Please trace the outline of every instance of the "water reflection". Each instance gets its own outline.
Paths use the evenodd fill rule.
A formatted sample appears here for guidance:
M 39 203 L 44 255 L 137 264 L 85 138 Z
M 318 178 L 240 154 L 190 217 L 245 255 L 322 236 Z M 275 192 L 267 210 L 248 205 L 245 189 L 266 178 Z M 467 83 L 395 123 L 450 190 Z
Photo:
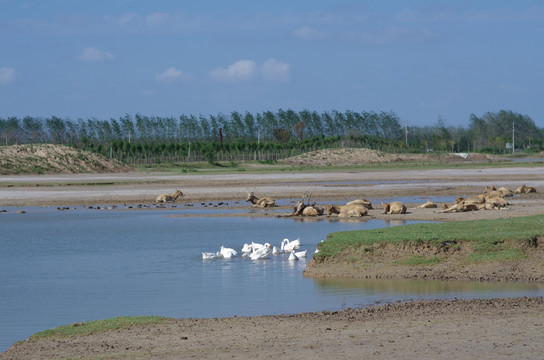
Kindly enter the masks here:
M 426 280 L 398 279 L 314 279 L 318 290 L 323 293 L 329 293 L 351 291 L 358 292 L 393 291 L 397 293 L 413 294 L 428 293 L 461 292 L 484 292 L 495 291 L 508 292 L 531 291 L 540 291 L 544 289 L 544 284 L 534 283 L 508 282 L 487 282 Z
M 397 219 L 399 220 L 393 219 L 394 220 L 388 219 L 386 220 L 384 220 L 384 222 L 388 227 L 405 225 L 408 223 L 406 220 Z
M 506 297 L 515 294 L 515 296 L 542 296 L 544 289 L 544 284 L 515 282 L 484 282 L 462 281 L 419 280 L 405 279 L 313 279 L 317 290 L 323 297 L 334 296 L 341 299 L 345 306 L 365 306 L 386 301 L 429 299 L 476 298 L 483 298 Z

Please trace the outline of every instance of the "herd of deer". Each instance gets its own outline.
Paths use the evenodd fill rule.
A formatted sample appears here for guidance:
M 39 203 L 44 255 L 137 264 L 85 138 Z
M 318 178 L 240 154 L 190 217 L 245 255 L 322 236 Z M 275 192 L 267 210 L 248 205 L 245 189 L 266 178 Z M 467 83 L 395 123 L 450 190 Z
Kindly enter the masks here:
M 453 204 L 442 204 L 441 212 L 446 213 L 450 213 L 481 210 L 502 209 L 509 205 L 505 197 L 509 197 L 515 194 L 531 193 L 536 192 L 535 187 L 530 187 L 523 185 L 513 191 L 506 187 L 501 187 L 497 189 L 493 186 L 486 186 L 486 192 L 478 195 L 466 198 L 458 197 Z M 373 209 L 371 202 L 366 199 L 362 198 L 348 202 L 344 205 L 328 205 L 326 208 L 327 216 L 335 215 L 339 217 L 361 217 L 367 215 L 369 209 Z M 311 202 L 311 193 L 305 192 L 301 200 L 295 205 L 291 216 L 322 216 L 325 212 L 325 208 L 316 204 Z M 254 188 L 251 192 L 247 191 L 248 196 L 245 201 L 252 204 L 256 207 L 264 208 L 276 206 L 276 200 L 270 197 L 264 197 L 258 198 L 254 193 Z M 407 207 L 401 201 L 393 201 L 393 202 L 382 204 L 384 208 L 384 214 L 406 214 Z M 180 197 L 185 195 L 178 189 L 174 194 L 161 194 L 156 199 L 157 203 L 175 202 Z M 438 208 L 437 204 L 431 201 L 427 202 L 416 207 L 417 208 Z
M 513 196 L 515 194 L 531 193 L 536 192 L 536 188 L 523 185 L 513 191 L 506 187 L 501 187 L 497 189 L 493 186 L 486 186 L 486 192 L 475 196 L 467 197 L 469 198 L 458 197 L 452 205 L 444 204 L 442 206 L 442 212 L 447 213 L 481 210 L 494 210 L 506 208 L 509 204 L 505 198 Z

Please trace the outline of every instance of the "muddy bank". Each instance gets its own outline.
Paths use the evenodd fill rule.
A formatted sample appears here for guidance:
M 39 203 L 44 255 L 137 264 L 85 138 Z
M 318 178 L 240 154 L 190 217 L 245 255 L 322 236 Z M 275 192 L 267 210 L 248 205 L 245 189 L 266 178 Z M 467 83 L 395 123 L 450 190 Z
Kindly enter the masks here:
M 83 336 L 20 342 L 1 355 L 0 359 L 58 359 L 62 358 L 155 359 L 257 359 L 270 358 L 293 359 L 323 358 L 362 359 L 430 359 L 445 358 L 468 359 L 540 359 L 544 351 L 544 300 L 540 298 L 514 298 L 508 299 L 424 301 L 388 304 L 366 308 L 331 312 L 304 313 L 291 315 L 202 319 L 172 319 L 163 324 L 139 326 Z
M 374 244 L 371 252 L 365 252 L 361 250 L 347 252 L 336 259 L 319 263 L 312 259 L 304 271 L 304 276 L 316 278 L 404 279 L 449 280 L 506 282 L 507 281 L 544 282 L 544 239 L 540 238 L 530 245 L 522 244 L 515 245 L 526 257 L 521 260 L 511 260 L 468 263 L 464 261 L 473 250 L 468 242 L 457 242 L 455 250 L 449 249 L 441 249 L 426 245 L 413 245 Z M 441 261 L 431 265 L 406 265 L 403 261 L 415 256 L 428 257 L 440 256 Z

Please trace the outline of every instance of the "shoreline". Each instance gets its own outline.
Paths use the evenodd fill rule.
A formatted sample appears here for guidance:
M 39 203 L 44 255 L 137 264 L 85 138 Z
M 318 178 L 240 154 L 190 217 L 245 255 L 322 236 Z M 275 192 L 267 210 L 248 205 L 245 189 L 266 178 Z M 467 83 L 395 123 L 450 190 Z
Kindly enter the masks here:
M 401 304 L 389 304 L 337 312 L 320 312 L 245 318 L 241 317 L 213 319 L 174 319 L 163 325 L 152 325 L 68 338 L 19 342 L 0 355 L 0 359 L 52 359 L 76 357 L 149 359 L 210 358 L 233 358 L 247 359 L 275 357 L 297 359 L 319 356 L 327 358 L 360 358 L 433 359 L 444 357 L 489 359 L 506 358 L 536 358 L 544 352 L 544 301 L 541 297 L 531 298 L 472 300 L 426 300 Z M 544 214 L 544 167 L 514 169 L 482 168 L 459 174 L 460 170 L 359 171 L 303 174 L 268 174 L 186 175 L 125 173 L 101 175 L 78 175 L 3 177 L 0 182 L 0 207 L 39 206 L 80 206 L 92 204 L 153 204 L 156 195 L 180 188 L 187 195 L 176 203 L 178 211 L 185 203 L 237 201 L 236 208 L 244 217 L 254 209 L 244 202 L 247 189 L 257 186 L 256 193 L 284 199 L 298 199 L 305 190 L 312 191 L 312 199 L 323 205 L 332 200 L 343 201 L 363 196 L 368 198 L 429 197 L 449 197 L 473 195 L 484 191 L 487 185 L 516 187 L 524 183 L 539 188 L 539 193 L 514 196 L 508 209 L 446 214 L 430 209 L 410 209 L 406 215 L 384 215 L 378 204 L 359 222 L 369 219 L 443 221 L 489 219 Z M 262 210 L 257 210 L 253 216 L 273 216 Z M 24 186 L 8 185 L 18 182 Z M 96 186 L 97 180 L 105 183 Z
M 181 358 L 220 359 L 232 358 L 241 359 L 270 358 L 301 359 L 315 357 L 354 359 L 366 358 L 375 359 L 419 359 L 454 358 L 473 359 L 540 358 L 544 350 L 544 299 L 540 297 L 522 298 L 455 300 L 427 300 L 389 303 L 363 308 L 281 315 L 199 319 L 170 319 L 161 324 L 135 325 L 128 328 L 78 336 L 21 341 L 0 355 L 1 360 L 24 359 L 49 359 L 85 357 L 116 359 L 177 359 Z

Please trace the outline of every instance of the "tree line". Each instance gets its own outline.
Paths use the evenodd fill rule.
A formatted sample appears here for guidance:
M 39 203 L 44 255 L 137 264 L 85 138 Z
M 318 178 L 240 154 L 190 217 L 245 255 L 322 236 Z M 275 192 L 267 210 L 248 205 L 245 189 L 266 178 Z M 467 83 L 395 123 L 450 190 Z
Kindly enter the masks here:
M 44 143 L 64 144 L 94 151 L 134 162 L 152 162 L 164 156 L 166 161 L 195 161 L 204 158 L 209 161 L 222 156 L 219 160 L 229 159 L 260 159 L 271 160 L 301 152 L 328 147 L 355 146 L 395 152 L 449 151 L 458 152 L 482 151 L 500 153 L 511 151 L 512 142 L 518 150 L 539 151 L 543 150 L 544 130 L 537 127 L 529 116 L 504 110 L 486 113 L 481 117 L 471 114 L 468 128 L 447 126 L 443 118 L 438 118 L 436 125 L 421 127 L 405 125 L 394 111 L 382 112 L 326 111 L 321 113 L 307 110 L 298 111 L 280 109 L 275 112 L 268 111 L 254 114 L 248 112 L 242 113 L 234 111 L 229 114 L 205 115 L 181 115 L 177 117 L 158 117 L 139 114 L 132 116 L 128 114 L 117 119 L 101 120 L 95 118 L 72 120 L 53 116 L 45 118 L 27 116 L 23 118 L 12 117 L 0 118 L 0 141 L 1 145 Z

